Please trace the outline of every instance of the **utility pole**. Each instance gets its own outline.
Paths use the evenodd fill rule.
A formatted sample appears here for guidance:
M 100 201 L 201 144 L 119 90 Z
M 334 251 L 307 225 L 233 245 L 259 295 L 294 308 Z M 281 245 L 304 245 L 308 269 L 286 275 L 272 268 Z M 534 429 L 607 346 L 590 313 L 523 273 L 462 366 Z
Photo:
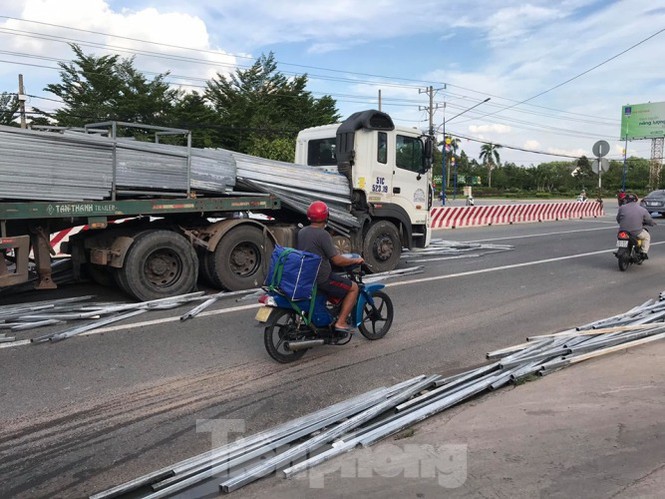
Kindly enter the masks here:
M 439 108 L 438 104 L 434 105 L 434 98 L 435 92 L 446 89 L 446 85 L 445 83 L 441 89 L 435 89 L 431 86 L 427 87 L 425 90 L 419 89 L 419 94 L 426 93 L 429 98 L 429 106 L 425 107 L 419 106 L 419 110 L 424 110 L 428 111 L 429 119 L 429 135 L 434 139 L 435 132 L 434 127 L 434 112 Z M 442 202 L 445 206 L 445 190 L 447 186 L 446 174 L 445 143 L 443 144 L 443 153 L 441 187 Z M 444 140 L 445 142 L 445 118 L 443 119 L 444 126 L 443 130 Z M 445 111 L 445 101 L 443 105 Z
M 419 110 L 424 110 L 428 112 L 429 120 L 429 134 L 434 137 L 434 114 L 437 109 L 439 109 L 439 105 L 434 103 L 434 97 L 435 93 L 439 90 L 446 90 L 446 85 L 444 84 L 443 88 L 435 89 L 431 86 L 430 86 L 425 89 L 419 89 L 419 94 L 424 93 L 428 95 L 429 99 L 429 106 L 424 107 L 419 105 Z
M 381 111 L 382 104 L 382 100 L 381 89 L 379 89 L 378 92 L 378 110 Z
M 25 106 L 26 96 L 24 91 L 23 76 L 22 74 L 18 74 L 18 82 L 19 86 L 18 93 L 18 97 L 20 108 L 20 127 L 23 129 L 27 128 L 26 119 Z

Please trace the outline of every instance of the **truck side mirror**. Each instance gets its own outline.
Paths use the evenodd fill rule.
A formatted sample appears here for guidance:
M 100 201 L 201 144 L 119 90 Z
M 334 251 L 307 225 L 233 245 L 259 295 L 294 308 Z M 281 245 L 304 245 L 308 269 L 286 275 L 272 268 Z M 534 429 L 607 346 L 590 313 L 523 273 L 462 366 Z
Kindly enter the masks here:
M 425 173 L 430 170 L 432 166 L 433 146 L 433 139 L 430 135 L 425 138 L 424 149 L 423 166 L 420 174 Z

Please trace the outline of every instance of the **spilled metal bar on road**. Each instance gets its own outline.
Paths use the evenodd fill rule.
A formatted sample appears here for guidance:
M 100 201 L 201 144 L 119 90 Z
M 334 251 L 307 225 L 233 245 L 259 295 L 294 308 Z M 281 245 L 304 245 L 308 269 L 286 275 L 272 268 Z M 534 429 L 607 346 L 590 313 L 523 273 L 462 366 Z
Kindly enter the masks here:
M 388 399 L 356 415 L 335 427 L 320 434 L 264 462 L 250 468 L 239 475 L 227 480 L 220 484 L 223 492 L 231 492 L 268 474 L 275 471 L 278 467 L 303 456 L 317 449 L 322 445 L 328 442 L 350 430 L 379 415 L 388 409 L 396 406 L 424 388 L 430 386 L 433 382 L 430 378 L 426 379 L 410 387 Z

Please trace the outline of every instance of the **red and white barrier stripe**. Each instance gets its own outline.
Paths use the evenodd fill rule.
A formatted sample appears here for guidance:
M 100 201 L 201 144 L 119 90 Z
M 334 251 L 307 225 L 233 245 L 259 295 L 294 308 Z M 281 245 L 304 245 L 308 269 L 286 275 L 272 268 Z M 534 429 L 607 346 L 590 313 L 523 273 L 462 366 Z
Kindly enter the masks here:
M 55 252 L 55 256 L 63 256 L 65 255 L 61 250 L 62 243 L 68 241 L 70 237 L 76 234 L 82 230 L 86 230 L 89 226 L 86 225 L 82 226 L 78 226 L 62 230 L 58 232 L 54 233 L 50 235 L 50 242 L 51 246 Z
M 540 203 L 447 207 L 435 207 L 431 209 L 431 228 L 451 228 L 473 226 L 496 225 L 529 222 L 551 221 L 597 217 L 604 214 L 602 204 L 597 202 L 565 202 L 561 203 Z
M 82 225 L 69 228 L 50 234 L 50 244 L 54 251 L 56 257 L 67 256 L 69 255 L 63 252 L 61 247 L 63 243 L 69 240 L 69 238 L 84 230 L 88 230 L 89 226 L 87 225 Z M 131 220 L 132 217 L 109 221 L 108 223 L 111 224 L 121 223 L 127 220 Z

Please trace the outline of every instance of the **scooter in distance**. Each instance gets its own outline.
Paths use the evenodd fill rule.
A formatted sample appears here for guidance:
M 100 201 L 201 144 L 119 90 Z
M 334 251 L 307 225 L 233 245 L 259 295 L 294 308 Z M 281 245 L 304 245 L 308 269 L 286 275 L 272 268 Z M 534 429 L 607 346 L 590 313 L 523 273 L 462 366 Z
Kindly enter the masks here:
M 640 265 L 645 261 L 645 255 L 641 250 L 641 241 L 627 231 L 619 230 L 617 237 L 617 251 L 614 253 L 618 260 L 618 266 L 620 271 L 624 271 L 633 263 Z
M 322 345 L 345 345 L 351 341 L 353 334 L 335 332 L 334 326 L 340 310 L 341 299 L 328 298 L 321 293 L 314 292 L 312 299 L 293 301 L 276 291 L 269 291 L 258 300 L 264 305 L 257 311 L 256 320 L 265 324 L 264 335 L 264 345 L 269 355 L 279 363 L 288 363 L 297 361 L 311 348 Z M 363 284 L 361 265 L 353 265 L 343 269 L 348 277 L 358 284 L 359 290 L 357 301 L 351 313 L 351 321 L 366 339 L 375 340 L 383 338 L 388 332 L 392 324 L 394 311 L 391 299 L 383 290 L 386 285 L 378 283 Z

